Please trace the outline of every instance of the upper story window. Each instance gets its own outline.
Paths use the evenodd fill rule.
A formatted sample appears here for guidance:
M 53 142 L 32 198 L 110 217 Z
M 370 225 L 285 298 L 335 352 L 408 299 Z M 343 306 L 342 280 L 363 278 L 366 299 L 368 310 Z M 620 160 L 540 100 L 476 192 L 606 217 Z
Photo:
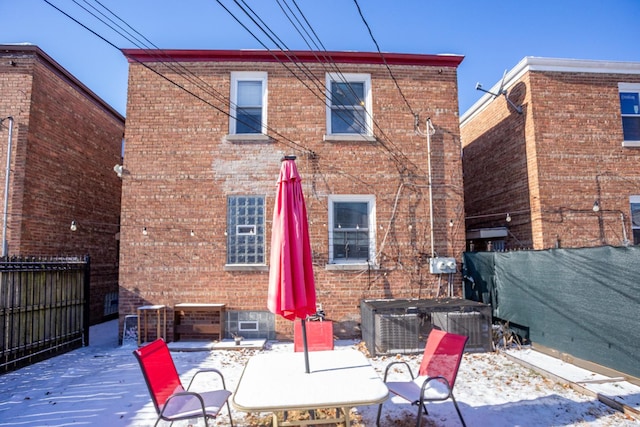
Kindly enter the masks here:
M 623 137 L 623 146 L 636 146 L 640 147 L 640 84 L 619 83 L 619 92 L 621 113 L 622 117 Z
M 353 137 L 372 137 L 372 118 L 371 79 L 369 74 L 354 74 L 328 73 L 326 77 L 327 99 L 326 117 L 327 123 L 327 137 L 347 137 L 344 139 L 353 139 Z
M 258 196 L 245 195 L 241 196 L 228 196 L 227 203 L 227 264 L 239 264 L 244 265 L 261 264 L 265 264 L 265 196 Z
M 375 264 L 375 197 L 370 195 L 335 195 L 329 197 L 329 263 L 334 264 Z
M 640 196 L 630 196 L 631 225 L 632 227 L 633 240 L 633 244 L 636 245 L 640 244 Z
M 229 133 L 233 135 L 252 134 L 266 134 L 267 122 L 267 72 L 231 72 L 231 89 L 230 128 Z

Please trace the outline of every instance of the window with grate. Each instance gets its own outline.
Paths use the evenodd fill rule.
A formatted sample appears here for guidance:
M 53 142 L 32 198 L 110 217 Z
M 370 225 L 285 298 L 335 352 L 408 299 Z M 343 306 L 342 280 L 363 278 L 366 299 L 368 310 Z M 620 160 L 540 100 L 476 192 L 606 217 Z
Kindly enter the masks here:
M 375 263 L 375 229 L 374 196 L 367 196 L 352 195 L 348 196 L 329 196 L 329 217 L 330 263 Z
M 248 196 L 229 196 L 227 200 L 227 264 L 265 264 L 265 196 Z

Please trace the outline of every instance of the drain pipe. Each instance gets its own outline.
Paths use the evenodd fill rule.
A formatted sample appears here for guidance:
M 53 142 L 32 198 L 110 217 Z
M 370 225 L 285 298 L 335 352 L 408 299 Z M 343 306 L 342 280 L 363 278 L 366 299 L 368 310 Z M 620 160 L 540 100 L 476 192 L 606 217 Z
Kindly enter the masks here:
M 12 144 L 12 136 L 14 124 L 14 120 L 12 116 L 9 116 L 4 119 L 0 120 L 0 125 L 6 118 L 9 122 L 9 129 L 7 149 L 7 160 L 5 177 L 4 200 L 3 222 L 2 237 L 2 257 L 6 257 L 8 252 L 8 246 L 6 234 L 7 234 L 8 206 L 9 197 L 10 175 Z
M 426 119 L 427 130 L 426 128 L 427 145 L 428 167 L 429 202 L 430 222 L 430 230 L 431 252 L 431 257 L 434 258 L 435 256 L 434 243 L 434 226 L 433 203 L 432 177 L 431 158 L 431 135 L 435 133 L 435 129 L 432 124 L 430 117 Z

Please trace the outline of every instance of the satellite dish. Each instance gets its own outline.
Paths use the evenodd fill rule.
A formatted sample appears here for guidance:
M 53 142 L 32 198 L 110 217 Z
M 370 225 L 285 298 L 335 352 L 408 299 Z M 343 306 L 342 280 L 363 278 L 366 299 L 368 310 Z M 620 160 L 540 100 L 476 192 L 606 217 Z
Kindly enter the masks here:
M 522 107 L 516 105 L 509 99 L 507 90 L 504 87 L 505 80 L 506 78 L 507 70 L 505 70 L 498 90 L 496 93 L 490 91 L 482 88 L 482 85 L 478 82 L 476 85 L 475 89 L 492 95 L 492 100 L 501 95 L 504 96 L 508 104 L 512 106 L 519 114 L 522 114 Z

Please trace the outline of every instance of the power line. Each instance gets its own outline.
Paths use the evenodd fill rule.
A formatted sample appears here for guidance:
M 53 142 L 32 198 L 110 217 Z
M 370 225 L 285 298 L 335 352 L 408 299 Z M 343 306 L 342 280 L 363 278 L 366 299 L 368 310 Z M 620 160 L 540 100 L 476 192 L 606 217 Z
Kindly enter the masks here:
M 353 0 L 355 5 L 362 20 L 367 29 L 369 34 L 377 49 L 386 67 L 400 94 L 408 108 L 414 118 L 419 116 L 414 111 L 404 94 L 396 78 L 387 62 L 385 57 L 382 52 L 377 42 L 367 21 L 364 16 L 360 7 L 357 0 Z
M 181 64 L 175 65 L 177 63 L 173 59 L 165 55 L 171 62 L 159 61 L 159 62 L 178 74 L 179 74 L 175 67 L 181 67 L 187 74 L 191 74 L 194 78 L 186 78 L 186 80 L 224 104 L 231 106 L 232 104 L 228 98 L 221 94 Z M 138 63 L 173 85 L 225 115 L 245 124 L 250 127 L 254 125 L 245 122 L 199 95 L 145 63 L 135 58 L 132 58 Z M 128 37 L 80 4 L 73 0 L 75 4 L 97 19 L 110 29 L 136 46 L 150 53 L 150 48 L 145 46 L 141 47 L 141 41 L 135 37 L 116 23 L 112 23 L 129 35 Z M 102 40 L 109 45 L 120 51 L 120 48 L 112 42 L 52 3 L 48 0 L 43 0 L 50 6 Z M 295 148 L 311 155 L 316 155 L 313 151 L 307 148 L 285 136 L 270 127 L 266 126 L 267 130 L 272 132 L 279 136 Z M 96 0 L 96 2 L 102 6 L 114 16 L 146 40 L 148 40 L 115 14 Z M 111 22 L 114 22 L 102 13 L 98 12 Z M 205 84 L 208 88 L 197 83 L 198 80 Z M 156 47 L 157 51 L 164 53 L 165 52 Z M 272 139 L 278 141 L 277 137 Z M 98 10 L 92 6 L 96 11 Z
M 376 137 L 376 142 L 385 149 L 394 160 L 400 165 L 404 163 L 409 163 L 417 168 L 417 165 L 413 164 L 385 133 L 382 128 L 374 117 L 371 111 L 365 108 L 365 113 L 370 119 L 375 128 L 377 128 L 381 134 L 383 139 Z M 360 102 L 364 102 L 355 91 L 349 81 L 344 75 L 335 62 L 331 59 L 330 55 L 324 55 L 327 54 L 326 49 L 315 31 L 295 0 L 292 1 L 298 12 L 312 33 L 318 41 L 323 50 L 323 57 L 332 67 L 337 75 L 339 80 L 344 83 L 356 100 Z M 301 27 L 304 27 L 291 8 L 288 4 L 286 0 L 282 0 Z M 358 117 L 355 122 L 365 129 L 368 128 L 367 123 L 361 123 Z M 322 63 L 312 48 L 307 41 L 307 45 L 317 59 Z M 281 5 L 281 8 L 288 18 L 288 15 Z M 304 32 L 311 38 L 308 31 Z M 385 65 L 389 68 L 384 57 Z M 281 0 L 277 0 L 279 5 Z M 302 39 L 307 40 L 301 35 Z M 314 43 L 317 49 L 318 45 Z M 387 146 L 389 143 L 392 147 Z M 294 23 L 290 20 L 295 27 Z M 327 88 L 324 89 L 328 92 Z

